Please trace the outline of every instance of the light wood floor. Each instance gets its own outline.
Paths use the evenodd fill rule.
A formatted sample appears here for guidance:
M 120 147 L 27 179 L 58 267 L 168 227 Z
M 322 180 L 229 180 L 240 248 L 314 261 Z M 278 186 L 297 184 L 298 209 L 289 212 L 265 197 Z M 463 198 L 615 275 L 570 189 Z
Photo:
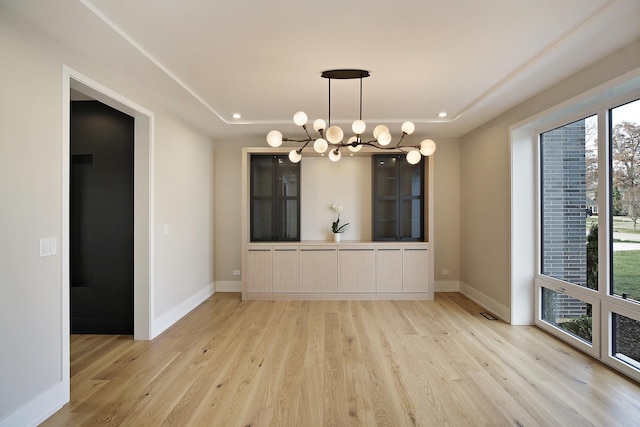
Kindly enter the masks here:
M 435 301 L 319 301 L 241 302 L 239 294 L 216 294 L 154 341 L 137 343 L 127 336 L 74 335 L 71 342 L 71 401 L 42 425 L 102 426 L 107 425 L 148 426 L 172 425 L 183 426 L 415 426 L 640 426 L 640 385 L 534 327 L 512 327 L 500 321 L 490 321 L 479 315 L 480 308 L 458 293 L 437 293 Z

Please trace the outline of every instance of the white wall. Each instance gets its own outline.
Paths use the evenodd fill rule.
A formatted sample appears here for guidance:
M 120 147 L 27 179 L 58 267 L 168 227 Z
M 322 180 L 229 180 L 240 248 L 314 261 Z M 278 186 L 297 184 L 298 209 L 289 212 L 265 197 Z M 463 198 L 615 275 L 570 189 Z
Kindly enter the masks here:
M 372 240 L 371 209 L 372 184 L 371 169 L 371 157 L 349 157 L 345 156 L 339 162 L 332 162 L 326 157 L 303 157 L 301 171 L 301 240 L 332 240 L 331 225 L 336 217 L 335 211 L 330 207 L 335 203 L 342 206 L 343 210 L 340 217 L 340 224 L 350 223 L 342 236 L 343 240 Z
M 60 145 L 61 125 L 60 96 L 61 90 L 60 65 L 45 51 L 27 42 L 6 25 L 6 16 L 0 10 L 0 56 L 4 65 L 0 82 L 0 192 L 2 199 L 0 210 L 0 341 L 3 349 L 0 354 L 0 421 L 32 399 L 61 382 L 61 326 L 62 322 L 60 277 L 61 269 L 59 256 L 39 258 L 39 238 L 54 237 L 60 240 L 61 210 L 61 154 Z
M 61 246 L 57 256 L 39 258 L 39 238 L 54 237 L 61 243 L 62 223 L 62 101 L 63 63 L 154 113 L 155 191 L 154 270 L 155 283 L 154 290 L 155 332 L 159 332 L 211 292 L 213 279 L 213 145 L 210 138 L 167 110 L 155 95 L 138 91 L 136 81 L 167 78 L 151 67 L 128 67 L 97 47 L 92 58 L 56 44 L 53 40 L 0 6 L 0 54 L 3 64 L 0 95 L 0 192 L 3 201 L 0 212 L 0 339 L 3 349 L 0 353 L 0 425 L 34 425 L 62 405 L 68 397 L 64 372 L 62 324 L 69 321 L 62 308 L 62 300 L 66 289 L 61 277 Z M 130 46 L 123 41 L 121 55 L 134 55 Z M 171 227 L 168 237 L 161 234 L 164 223 Z
M 155 261 L 154 313 L 157 323 L 154 327 L 154 335 L 168 327 L 213 293 L 214 279 L 213 269 L 214 173 L 214 146 L 209 138 L 185 126 L 169 116 L 159 115 L 156 119 L 155 158 L 156 177 L 155 182 Z M 169 230 L 165 236 L 165 225 Z

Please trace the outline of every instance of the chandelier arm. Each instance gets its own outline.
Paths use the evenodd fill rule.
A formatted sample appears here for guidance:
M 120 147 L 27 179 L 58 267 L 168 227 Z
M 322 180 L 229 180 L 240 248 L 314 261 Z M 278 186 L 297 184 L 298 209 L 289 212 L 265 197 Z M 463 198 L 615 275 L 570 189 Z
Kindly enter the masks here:
M 404 138 L 407 134 L 408 133 L 403 132 L 399 140 L 395 145 L 395 147 L 400 147 L 400 145 L 402 142 Z
M 366 145 L 381 150 L 399 150 L 404 152 L 403 148 L 407 148 L 404 146 L 381 146 L 375 143 L 375 141 L 370 141 L 368 142 L 360 142 L 359 145 Z
M 312 138 L 309 133 L 306 125 L 305 123 L 302 127 L 304 130 L 307 136 L 308 141 L 312 140 Z
M 282 140 L 284 142 L 290 142 L 305 143 L 305 147 L 311 140 L 312 142 L 312 138 L 300 139 L 294 139 L 283 137 Z
M 310 137 L 304 144 L 299 150 L 299 154 L 301 153 L 303 149 L 307 147 L 307 146 L 312 140 Z

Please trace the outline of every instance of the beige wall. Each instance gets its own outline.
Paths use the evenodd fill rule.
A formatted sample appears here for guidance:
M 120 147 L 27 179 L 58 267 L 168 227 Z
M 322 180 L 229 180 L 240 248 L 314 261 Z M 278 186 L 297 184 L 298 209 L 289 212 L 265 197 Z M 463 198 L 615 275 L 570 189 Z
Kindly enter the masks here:
M 510 305 L 510 258 L 511 254 L 510 235 L 510 138 L 509 127 L 555 106 L 635 69 L 640 67 L 640 40 L 588 67 L 464 136 L 460 140 L 460 249 L 461 281 L 468 292 L 489 305 L 495 304 L 508 309 Z
M 459 264 L 460 252 L 459 242 L 460 238 L 459 220 L 460 206 L 460 172 L 459 155 L 460 147 L 458 139 L 452 138 L 433 138 L 437 143 L 437 149 L 434 155 L 434 247 L 434 277 L 436 284 L 436 290 L 450 282 L 448 288 L 456 289 L 460 276 L 460 268 Z M 443 275 L 442 270 L 449 270 L 449 275 Z

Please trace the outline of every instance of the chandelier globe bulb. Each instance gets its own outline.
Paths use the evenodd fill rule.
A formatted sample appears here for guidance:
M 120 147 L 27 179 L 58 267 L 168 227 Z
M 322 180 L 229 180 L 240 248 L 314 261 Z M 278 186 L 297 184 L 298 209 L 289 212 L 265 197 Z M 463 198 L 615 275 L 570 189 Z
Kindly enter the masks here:
M 326 134 L 326 138 L 329 143 L 335 144 L 339 144 L 342 140 L 344 136 L 344 134 L 342 130 L 339 126 L 332 126 L 327 129 Z
M 411 135 L 415 130 L 415 126 L 413 122 L 409 121 L 405 121 L 402 125 L 401 128 L 402 132 L 408 134 L 406 135 Z
M 391 134 L 387 131 L 379 134 L 377 139 L 378 143 L 382 146 L 386 146 L 390 144 L 392 138 Z
M 297 126 L 303 126 L 307 123 L 308 119 L 307 114 L 301 111 L 299 111 L 295 113 L 293 118 L 294 122 Z
M 420 161 L 422 156 L 419 150 L 415 149 L 409 151 L 406 155 L 407 162 L 413 165 L 418 164 Z
M 429 156 L 433 154 L 436 150 L 436 145 L 434 141 L 430 139 L 424 139 L 420 144 L 420 150 L 419 148 L 420 153 L 424 156 Z
M 380 134 L 385 132 L 389 134 L 389 130 L 387 126 L 383 125 L 379 125 L 374 128 L 373 133 L 374 138 L 377 140 Z
M 352 129 L 355 134 L 360 135 L 364 133 L 366 129 L 366 123 L 362 120 L 355 120 L 352 125 Z
M 294 150 L 290 151 L 288 156 L 290 161 L 293 163 L 299 163 L 302 157 L 300 153 L 299 154 L 297 150 Z
M 320 131 L 325 129 L 326 128 L 326 124 L 324 120 L 322 119 L 316 119 L 313 124 L 313 126 L 314 130 L 320 132 Z
M 313 145 L 314 149 L 317 153 L 323 153 L 327 150 L 328 146 L 328 144 L 326 140 L 322 138 L 317 138 L 319 139 L 316 139 Z
M 267 135 L 267 141 L 270 146 L 276 148 L 274 147 L 278 147 L 282 144 L 283 138 L 283 137 L 282 133 L 276 130 L 271 130 Z
M 355 153 L 360 151 L 362 148 L 362 144 L 358 143 L 359 141 L 357 137 L 356 136 L 352 136 L 348 141 L 348 148 L 351 152 Z
M 336 162 L 340 160 L 341 156 L 341 152 L 337 148 L 335 149 L 330 151 L 329 155 L 329 159 L 334 162 Z

